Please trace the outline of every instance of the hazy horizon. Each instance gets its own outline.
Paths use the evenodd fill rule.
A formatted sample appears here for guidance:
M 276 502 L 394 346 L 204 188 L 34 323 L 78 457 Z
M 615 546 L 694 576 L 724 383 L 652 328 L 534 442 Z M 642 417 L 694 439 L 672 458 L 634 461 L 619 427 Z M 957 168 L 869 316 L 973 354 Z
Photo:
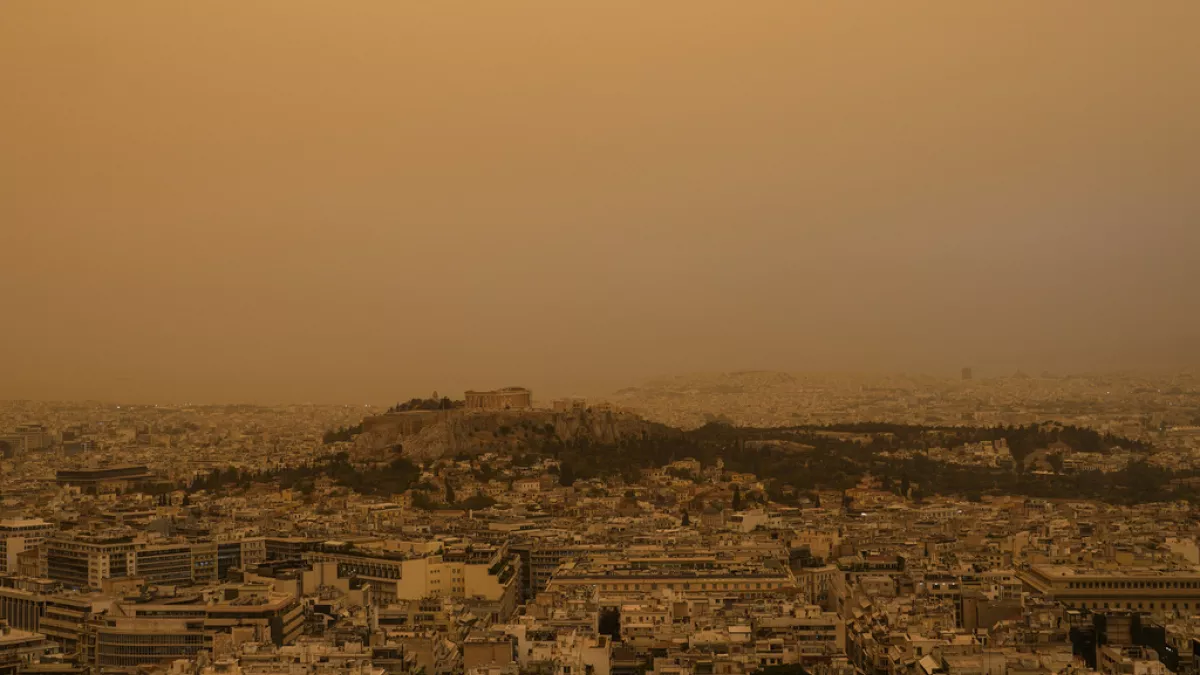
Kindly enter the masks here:
M 652 387 L 676 380 L 708 379 L 751 374 L 781 374 L 802 378 L 894 379 L 905 378 L 940 381 L 945 384 L 981 384 L 1023 376 L 1040 380 L 1047 376 L 1054 379 L 1126 377 L 1133 378 L 1197 378 L 1195 367 L 1166 369 L 1059 372 L 1026 372 L 1019 369 L 1011 372 L 975 372 L 970 383 L 961 380 L 961 369 L 954 372 L 864 371 L 797 371 L 752 369 L 748 370 L 698 371 L 656 374 L 609 389 L 559 388 L 532 390 L 535 408 L 549 407 L 555 399 L 583 397 L 593 400 L 605 400 L 619 395 L 626 390 Z M 157 406 L 169 407 L 188 406 L 259 405 L 263 406 L 322 405 L 353 407 L 386 407 L 415 398 L 427 398 L 432 394 L 462 401 L 464 391 L 471 389 L 492 389 L 504 386 L 526 386 L 521 382 L 491 382 L 487 387 L 473 386 L 456 389 L 435 387 L 432 391 L 398 388 L 392 396 L 383 396 L 371 400 L 363 399 L 327 400 L 272 398 L 247 399 L 227 398 L 206 399 L 201 397 L 122 397 L 44 398 L 20 397 L 0 398 L 0 402 L 12 401 L 96 403 L 104 405 Z
M 1165 370 L 1200 366 L 1200 41 L 1200 2 L 826 4 L 765 1 L 751 4 L 519 1 L 500 3 L 284 2 L 163 4 L 146 0 L 109 4 L 0 4 L 0 127 L 7 135 L 0 157 L 0 284 L 7 322 L 0 334 L 0 399 L 208 402 L 394 402 L 397 398 L 513 384 L 552 394 L 599 394 L 675 373 L 753 370 L 908 372 L 952 376 L 965 365 L 980 375 Z

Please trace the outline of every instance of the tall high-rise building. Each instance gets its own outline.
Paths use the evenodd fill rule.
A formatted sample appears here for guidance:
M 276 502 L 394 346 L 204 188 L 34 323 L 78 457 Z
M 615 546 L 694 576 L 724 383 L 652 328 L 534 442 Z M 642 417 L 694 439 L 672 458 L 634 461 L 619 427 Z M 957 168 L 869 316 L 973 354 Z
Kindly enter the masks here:
M 968 367 L 963 367 L 961 373 L 961 379 L 965 381 L 972 380 L 973 378 L 973 373 L 972 368 Z

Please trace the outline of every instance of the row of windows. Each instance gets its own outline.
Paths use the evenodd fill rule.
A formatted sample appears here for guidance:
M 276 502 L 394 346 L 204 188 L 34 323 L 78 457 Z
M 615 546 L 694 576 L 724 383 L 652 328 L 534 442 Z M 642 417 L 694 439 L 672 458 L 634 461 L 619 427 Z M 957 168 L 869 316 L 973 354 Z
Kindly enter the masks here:
M 1118 589 L 1200 589 L 1200 581 L 1177 581 L 1173 582 L 1145 581 L 1106 581 L 1102 582 L 1069 582 L 1068 587 L 1072 589 L 1088 589 L 1095 588 Z
M 1181 605 L 1184 610 L 1191 609 L 1188 602 L 1179 603 L 1177 602 L 1150 602 L 1146 603 L 1140 602 L 1124 602 L 1124 609 L 1147 609 L 1151 610 L 1158 609 L 1166 610 L 1170 604 L 1169 609 L 1175 610 L 1179 610 Z M 1122 603 L 1118 602 L 1111 603 L 1111 608 L 1109 602 L 1082 602 L 1077 604 L 1073 602 L 1067 602 L 1067 606 L 1073 608 L 1078 607 L 1084 609 L 1122 609 Z M 1200 609 L 1200 603 L 1197 603 L 1197 608 Z M 1149 606 L 1142 606 L 1145 604 Z
M 116 645 L 130 644 L 143 646 L 158 645 L 174 645 L 203 644 L 204 638 L 203 634 L 188 633 L 166 634 L 158 634 L 136 633 L 131 634 L 105 633 L 100 636 L 101 645 L 114 645 L 114 650 Z
M 170 549 L 158 549 L 137 551 L 136 555 L 138 559 L 172 557 L 173 558 L 190 558 L 192 554 L 191 548 L 174 548 Z
M 655 583 L 644 584 L 634 583 L 612 583 L 598 584 L 602 590 L 656 590 L 660 588 L 675 590 L 764 590 L 781 588 L 785 585 L 781 583 L 766 582 L 768 583 L 666 583 L 661 584 Z

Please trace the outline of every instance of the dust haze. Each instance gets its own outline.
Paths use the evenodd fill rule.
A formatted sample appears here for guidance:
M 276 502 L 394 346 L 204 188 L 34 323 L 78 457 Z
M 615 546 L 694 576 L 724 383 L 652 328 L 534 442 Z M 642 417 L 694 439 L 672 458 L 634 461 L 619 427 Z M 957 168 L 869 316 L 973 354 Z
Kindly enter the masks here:
M 522 384 L 546 393 L 604 392 L 661 373 L 739 369 L 908 371 L 950 374 L 969 364 L 979 373 L 1179 368 L 1200 362 L 1200 41 L 1200 4 L 1192 0 L 986 3 L 646 2 L 355 2 L 55 3 L 32 1 L 0 4 L 0 290 L 6 325 L 0 333 L 0 398 L 389 402 L 402 393 Z

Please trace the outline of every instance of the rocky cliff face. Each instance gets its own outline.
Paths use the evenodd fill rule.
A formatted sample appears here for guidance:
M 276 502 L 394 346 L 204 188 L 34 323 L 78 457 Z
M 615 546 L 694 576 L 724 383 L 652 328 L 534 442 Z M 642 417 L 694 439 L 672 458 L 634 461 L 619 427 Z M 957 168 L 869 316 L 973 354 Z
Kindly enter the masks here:
M 663 425 L 647 421 L 635 415 L 608 411 L 560 413 L 548 411 L 456 411 L 433 413 L 416 424 L 411 416 L 391 419 L 387 415 L 374 418 L 368 428 L 356 438 L 358 449 L 364 453 L 383 452 L 402 445 L 404 455 L 420 460 L 465 454 L 474 455 L 486 452 L 521 452 L 555 439 L 564 443 L 586 442 L 597 445 L 612 444 L 624 439 L 666 437 L 680 432 Z

